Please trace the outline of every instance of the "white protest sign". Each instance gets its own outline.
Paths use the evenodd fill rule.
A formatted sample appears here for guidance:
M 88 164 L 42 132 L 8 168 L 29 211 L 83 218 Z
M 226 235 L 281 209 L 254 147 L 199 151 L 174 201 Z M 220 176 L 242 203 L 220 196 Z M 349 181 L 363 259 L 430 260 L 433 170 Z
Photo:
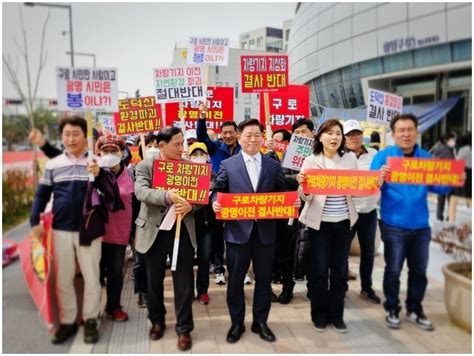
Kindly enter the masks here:
M 187 52 L 187 64 L 203 64 L 221 66 L 227 66 L 228 64 L 230 42 L 228 38 L 197 37 L 188 37 Z
M 99 110 L 107 112 L 114 112 L 118 110 L 118 92 L 117 69 L 113 68 L 102 68 L 58 67 L 56 71 L 58 102 L 58 109 L 65 111 Z
M 292 135 L 291 139 L 286 151 L 282 166 L 283 167 L 298 171 L 300 171 L 304 160 L 307 156 L 311 155 L 313 146 L 314 139 L 301 136 L 297 135 Z
M 204 88 L 204 72 L 202 66 L 198 65 L 189 65 L 185 66 L 177 66 L 165 68 L 157 68 L 153 69 L 153 76 L 156 100 L 158 103 L 179 102 L 186 102 L 196 100 L 198 101 L 205 100 L 206 88 Z
M 377 90 L 369 88 L 368 94 L 367 109 L 367 121 L 385 124 L 390 124 L 391 119 L 402 112 L 403 101 L 403 97 Z
M 113 114 L 100 114 L 102 115 L 98 115 L 98 121 L 101 128 L 106 131 L 114 134 L 116 133 L 114 119 Z

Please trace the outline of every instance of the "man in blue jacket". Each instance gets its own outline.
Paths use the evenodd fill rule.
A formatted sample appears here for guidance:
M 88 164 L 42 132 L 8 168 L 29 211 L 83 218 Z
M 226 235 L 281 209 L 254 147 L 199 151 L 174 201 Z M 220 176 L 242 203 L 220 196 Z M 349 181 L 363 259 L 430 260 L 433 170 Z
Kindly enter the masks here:
M 428 192 L 433 192 L 439 194 L 447 194 L 451 189 L 450 187 L 404 184 L 384 183 L 381 188 L 381 233 L 384 244 L 384 256 L 386 264 L 383 281 L 383 289 L 385 297 L 384 307 L 386 312 L 386 322 L 389 328 L 400 329 L 399 313 L 401 309 L 399 297 L 400 285 L 400 275 L 406 258 L 408 267 L 408 286 L 406 304 L 406 319 L 424 330 L 434 330 L 433 324 L 424 314 L 422 304 L 428 281 L 426 274 L 429 256 L 429 245 L 431 238 L 431 230 L 429 224 L 429 213 L 427 199 Z M 418 120 L 413 114 L 402 114 L 393 117 L 390 125 L 395 146 L 390 146 L 376 154 L 371 164 L 371 170 L 383 169 L 388 175 L 391 170 L 386 166 L 388 157 L 399 157 L 432 158 L 428 152 L 420 148 L 416 141 L 418 134 Z

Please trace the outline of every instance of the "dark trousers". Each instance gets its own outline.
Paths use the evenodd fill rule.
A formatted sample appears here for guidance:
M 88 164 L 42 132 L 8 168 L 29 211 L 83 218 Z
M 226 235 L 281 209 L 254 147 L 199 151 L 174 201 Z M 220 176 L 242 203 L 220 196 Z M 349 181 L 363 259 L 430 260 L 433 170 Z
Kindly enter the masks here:
M 405 259 L 407 260 L 408 272 L 408 286 L 406 304 L 406 308 L 408 312 L 422 312 L 422 304 L 428 281 L 426 273 L 429 257 L 429 244 L 431 240 L 431 228 L 413 229 L 404 229 L 381 223 L 381 235 L 384 245 L 385 268 L 383 282 L 383 288 L 385 297 L 384 308 L 387 310 L 401 310 L 399 297 L 400 285 L 400 276 Z
M 290 226 L 288 224 L 288 220 L 277 220 L 277 236 L 275 252 L 275 256 L 273 264 L 273 274 L 274 278 L 281 279 L 281 283 L 285 286 L 292 286 L 295 284 L 293 280 L 293 272 L 295 244 L 295 239 L 294 239 L 296 227 Z
M 147 277 L 146 272 L 145 259 L 144 255 L 135 250 L 134 253 L 133 274 L 134 276 L 134 293 L 145 293 L 146 295 L 147 289 Z
M 310 285 L 311 295 L 311 313 L 312 321 L 336 322 L 343 321 L 344 301 L 344 297 L 347 286 L 347 264 L 350 247 L 351 238 L 350 221 L 347 219 L 337 223 L 325 222 L 321 222 L 320 229 L 316 230 L 309 228 L 311 265 Z
M 252 261 L 255 278 L 255 285 L 253 301 L 253 321 L 259 323 L 266 323 L 269 314 L 271 305 L 271 286 L 272 264 L 275 248 L 275 244 L 267 245 L 262 245 L 255 223 L 248 243 L 242 245 L 230 243 L 226 243 L 227 251 L 226 249 L 227 266 L 229 274 L 227 292 L 227 303 L 231 319 L 232 325 L 239 325 L 244 323 L 245 311 L 244 280 L 251 261 Z
M 120 300 L 123 286 L 123 269 L 126 246 L 110 243 L 102 242 L 102 254 L 101 263 L 106 281 L 106 288 L 107 298 L 106 311 L 111 312 L 121 308 Z
M 208 293 L 209 283 L 209 274 L 210 260 L 212 249 L 212 245 L 213 233 L 203 221 L 198 221 L 196 218 L 197 251 L 198 264 L 196 280 L 196 290 L 198 296 L 205 293 Z
M 214 266 L 214 273 L 225 273 L 224 260 L 224 254 L 225 248 L 223 234 L 224 233 L 222 221 L 217 220 L 213 224 L 212 229 L 213 233 L 212 242 L 212 254 L 211 258 L 213 262 Z
M 446 195 L 438 195 L 437 198 L 437 207 L 436 214 L 437 220 L 442 221 L 444 221 L 444 213 L 446 202 L 447 201 L 449 202 L 450 194 Z
M 368 213 L 359 213 L 359 217 L 353 228 L 352 235 L 352 240 L 357 232 L 361 252 L 359 270 L 361 281 L 361 290 L 369 290 L 372 286 L 372 276 L 375 253 L 375 241 L 377 225 L 377 212 L 376 209 Z
M 175 227 L 170 231 L 160 231 L 153 244 L 149 250 L 144 254 L 145 260 L 147 279 L 147 297 L 148 317 L 152 324 L 165 324 L 166 309 L 164 303 L 164 282 L 166 267 L 166 259 L 168 254 L 172 258 L 175 231 Z M 184 223 L 181 225 L 181 233 L 176 271 L 172 272 L 174 296 L 176 323 L 175 329 L 178 335 L 192 331 L 194 326 L 192 312 L 193 290 L 193 268 L 194 250 Z

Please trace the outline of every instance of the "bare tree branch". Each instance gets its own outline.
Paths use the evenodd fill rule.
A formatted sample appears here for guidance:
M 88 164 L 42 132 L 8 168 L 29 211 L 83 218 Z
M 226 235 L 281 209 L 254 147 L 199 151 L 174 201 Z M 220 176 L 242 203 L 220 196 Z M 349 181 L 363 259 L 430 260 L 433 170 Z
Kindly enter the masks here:
M 50 12 L 48 9 L 48 14 L 43 25 L 42 33 L 42 37 L 40 49 L 39 66 L 36 78 L 35 87 L 33 95 L 33 103 L 36 99 L 38 89 L 39 81 L 41 73 L 44 68 L 46 63 L 46 59 L 47 55 L 43 58 L 44 54 L 44 45 L 46 34 L 46 27 L 50 17 Z
M 31 78 L 29 61 L 28 50 L 28 44 L 25 26 L 24 25 L 23 15 L 21 5 L 19 5 L 19 11 L 21 27 L 23 38 L 23 42 L 24 50 L 23 55 L 25 63 L 26 69 L 27 82 L 28 100 L 25 104 L 29 116 L 31 121 L 32 127 L 34 127 L 33 119 L 32 115 L 33 111 L 32 93 Z

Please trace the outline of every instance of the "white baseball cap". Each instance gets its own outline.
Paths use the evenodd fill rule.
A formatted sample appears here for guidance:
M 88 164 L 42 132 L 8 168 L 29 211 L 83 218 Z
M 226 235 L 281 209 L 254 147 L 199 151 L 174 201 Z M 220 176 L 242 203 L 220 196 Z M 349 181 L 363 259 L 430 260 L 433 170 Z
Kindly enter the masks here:
M 362 132 L 364 132 L 363 131 L 358 121 L 354 120 L 348 120 L 343 123 L 344 135 L 346 135 L 352 131 L 356 130 Z

